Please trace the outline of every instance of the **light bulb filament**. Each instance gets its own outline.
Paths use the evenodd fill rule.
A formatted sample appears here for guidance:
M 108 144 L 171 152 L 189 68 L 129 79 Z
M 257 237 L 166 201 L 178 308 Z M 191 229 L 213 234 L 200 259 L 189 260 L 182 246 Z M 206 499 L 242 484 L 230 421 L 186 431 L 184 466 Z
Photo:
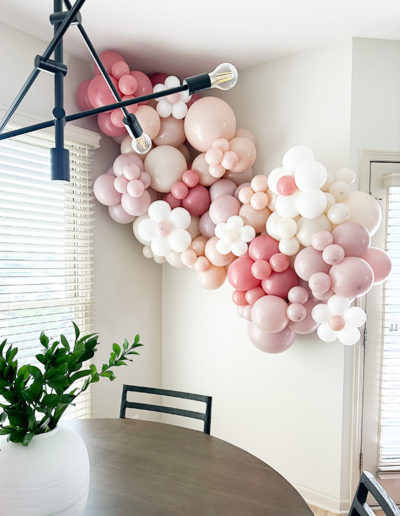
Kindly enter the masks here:
M 217 74 L 213 76 L 213 84 L 217 85 L 231 80 L 233 79 L 233 73 L 229 71 L 225 72 L 217 73 Z
M 145 133 L 142 133 L 142 135 L 136 138 L 136 141 L 139 147 L 145 152 L 148 150 L 148 144 L 145 139 L 143 135 Z

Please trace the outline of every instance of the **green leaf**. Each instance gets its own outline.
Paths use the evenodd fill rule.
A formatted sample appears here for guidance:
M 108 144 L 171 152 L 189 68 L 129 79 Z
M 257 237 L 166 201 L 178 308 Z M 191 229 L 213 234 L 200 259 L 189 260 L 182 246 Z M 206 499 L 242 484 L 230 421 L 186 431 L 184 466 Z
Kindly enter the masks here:
M 100 373 L 101 378 L 102 377 L 106 377 L 110 379 L 112 382 L 115 378 L 115 375 L 113 371 L 107 371 Z
M 75 335 L 75 340 L 78 340 L 80 333 L 80 331 L 78 327 L 75 323 L 76 322 L 72 322 L 72 323 L 74 327 Z
M 127 365 L 125 361 L 123 360 L 120 360 L 116 361 L 115 365 L 118 366 L 120 366 Z
M 61 335 L 60 337 L 61 343 L 67 351 L 70 351 L 70 345 L 67 339 L 64 335 Z
M 38 367 L 30 365 L 28 365 L 28 370 L 29 372 L 33 377 L 36 380 L 42 379 L 43 376 L 41 371 Z
M 91 370 L 84 370 L 77 372 L 71 376 L 69 380 L 70 384 L 70 385 L 76 381 L 77 380 L 91 374 Z
M 19 430 L 14 430 L 10 433 L 9 438 L 10 441 L 17 443 L 22 443 L 24 439 L 26 433 L 25 429 L 17 429 Z
M 134 339 L 134 344 L 138 344 L 140 340 L 140 336 L 137 334 Z
M 58 405 L 60 396 L 56 394 L 46 394 L 42 399 L 40 403 L 46 407 L 52 408 L 57 406 Z
M 5 339 L 1 342 L 0 347 L 0 355 L 2 355 L 6 344 L 7 344 L 7 339 Z
M 6 427 L 0 428 L 0 435 L 5 435 L 10 434 L 12 433 L 14 429 L 13 428 L 8 426 L 9 427 Z
M 6 354 L 6 360 L 10 365 L 18 352 L 18 348 L 14 348 L 10 346 L 7 351 Z
M 49 343 L 49 339 L 43 331 L 42 331 L 40 335 L 40 343 L 46 348 L 47 348 Z
M 116 343 L 114 343 L 112 347 L 112 348 L 116 355 L 117 357 L 120 354 L 121 350 L 120 346 Z

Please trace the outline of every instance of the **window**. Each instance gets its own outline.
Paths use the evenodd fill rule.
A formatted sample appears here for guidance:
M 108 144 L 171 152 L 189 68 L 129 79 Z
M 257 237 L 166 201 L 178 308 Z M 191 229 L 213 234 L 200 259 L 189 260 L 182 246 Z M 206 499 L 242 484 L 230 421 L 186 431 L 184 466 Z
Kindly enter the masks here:
M 56 338 L 62 333 L 72 340 L 74 333 L 71 321 L 75 321 L 84 333 L 92 332 L 91 310 L 92 300 L 92 243 L 91 239 L 92 203 L 92 191 L 89 174 L 90 150 L 89 145 L 67 144 L 70 154 L 71 182 L 67 184 L 51 181 L 49 148 L 53 146 L 52 140 L 34 134 L 17 139 L 0 141 L 0 336 L 18 346 L 22 363 L 31 360 L 40 348 L 39 333 L 44 329 L 49 337 Z M 90 417 L 90 392 L 86 391 L 78 400 L 75 407 L 70 407 L 67 417 Z

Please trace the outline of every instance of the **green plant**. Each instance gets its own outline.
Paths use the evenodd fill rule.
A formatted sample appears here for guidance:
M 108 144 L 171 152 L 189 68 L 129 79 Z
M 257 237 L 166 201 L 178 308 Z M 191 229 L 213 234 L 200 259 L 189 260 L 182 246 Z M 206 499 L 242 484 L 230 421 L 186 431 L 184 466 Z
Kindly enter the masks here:
M 135 349 L 141 346 L 139 334 L 131 345 L 126 339 L 121 347 L 118 343 L 113 344 L 108 363 L 104 363 L 99 371 L 93 364 L 84 369 L 86 361 L 91 359 L 95 354 L 98 343 L 98 334 L 92 334 L 80 337 L 80 330 L 74 322 L 75 341 L 72 347 L 64 335 L 52 343 L 43 331 L 40 336 L 40 342 L 43 348 L 42 353 L 37 354 L 36 358 L 41 365 L 40 367 L 28 364 L 18 368 L 17 354 L 19 348 L 8 345 L 5 339 L 0 345 L 0 435 L 8 435 L 8 440 L 27 446 L 35 435 L 45 433 L 55 428 L 66 409 L 91 384 L 99 381 L 100 377 L 105 377 L 112 381 L 115 377 L 112 367 L 126 365 L 132 355 L 139 355 Z M 75 382 L 86 377 L 79 387 L 74 387 Z

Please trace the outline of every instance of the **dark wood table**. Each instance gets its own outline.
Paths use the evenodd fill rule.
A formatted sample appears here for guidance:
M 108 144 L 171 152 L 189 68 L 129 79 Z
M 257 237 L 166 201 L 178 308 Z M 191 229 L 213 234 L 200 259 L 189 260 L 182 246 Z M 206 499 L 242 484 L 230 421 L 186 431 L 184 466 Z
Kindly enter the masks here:
M 66 422 L 84 439 L 88 449 L 91 466 L 91 479 L 89 499 L 84 516 L 262 516 L 311 516 L 312 512 L 297 491 L 276 471 L 252 455 L 226 442 L 201 432 L 166 424 L 134 420 L 108 419 L 89 419 Z

